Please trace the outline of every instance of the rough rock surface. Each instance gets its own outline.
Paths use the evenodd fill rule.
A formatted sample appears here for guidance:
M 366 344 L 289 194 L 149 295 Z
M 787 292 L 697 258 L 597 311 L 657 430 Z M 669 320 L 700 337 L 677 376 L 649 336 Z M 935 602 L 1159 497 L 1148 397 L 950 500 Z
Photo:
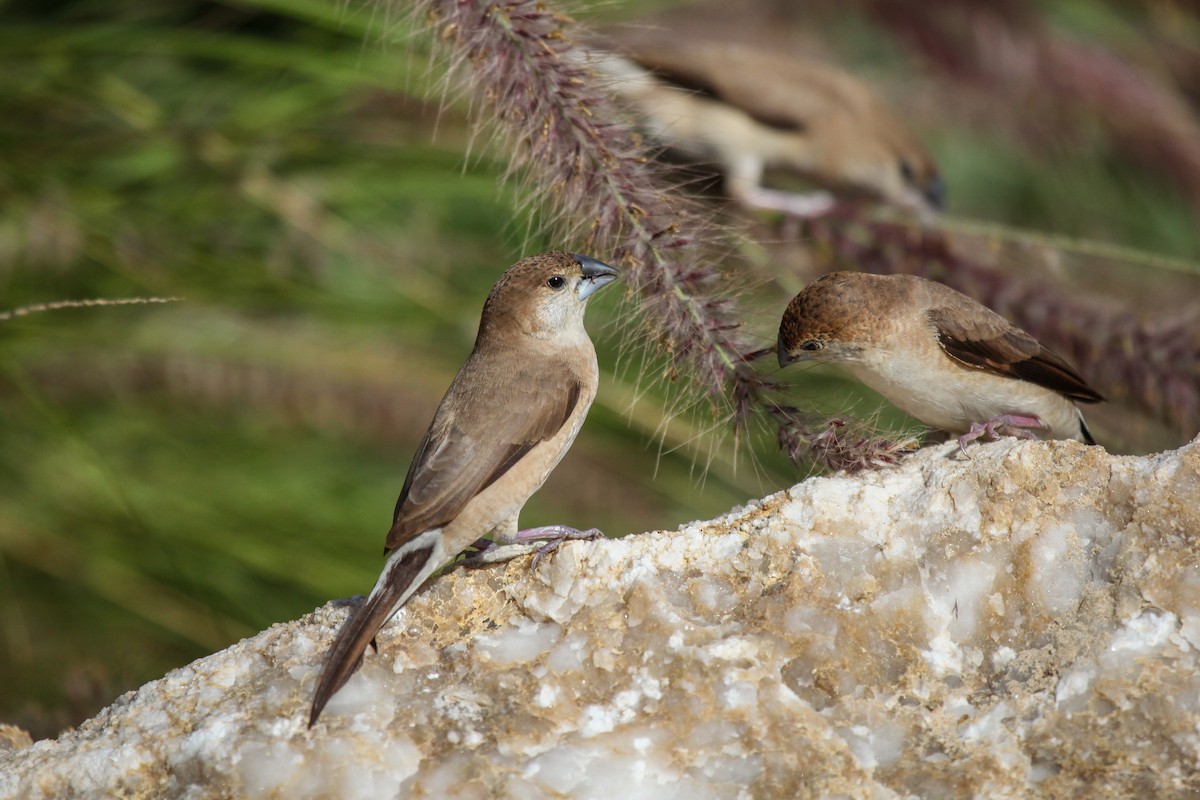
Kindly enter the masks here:
M 124 696 L 75 732 L 16 750 L 0 748 L 0 796 L 613 798 L 952 797 L 1200 797 L 1200 442 L 1154 457 L 1116 457 L 1078 444 L 1005 441 L 956 455 L 953 445 L 926 449 L 891 471 L 812 479 L 714 521 L 613 541 L 569 544 L 532 571 L 527 558 L 487 569 L 456 571 L 433 582 L 382 632 L 378 649 L 309 732 L 305 717 L 323 649 L 347 611 L 335 602 L 298 621 L 279 625 Z

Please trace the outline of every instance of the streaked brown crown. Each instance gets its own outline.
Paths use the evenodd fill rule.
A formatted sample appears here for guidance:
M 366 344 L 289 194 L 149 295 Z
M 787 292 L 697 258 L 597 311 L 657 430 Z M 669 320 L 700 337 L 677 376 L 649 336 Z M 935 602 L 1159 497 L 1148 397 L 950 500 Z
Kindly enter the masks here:
M 509 268 L 492 289 L 484 306 L 476 346 L 494 339 L 497 343 L 511 335 L 526 334 L 542 339 L 561 336 L 576 339 L 587 336 L 583 329 L 583 314 L 587 299 L 597 291 L 620 276 L 618 270 L 587 255 L 557 251 L 551 251 L 526 258 Z
M 528 298 L 549 289 L 548 281 L 554 276 L 582 278 L 583 274 L 582 267 L 569 253 L 562 251 L 549 251 L 525 258 L 510 267 L 494 285 L 484 305 L 483 316 L 485 321 L 494 312 L 526 303 Z
M 843 338 L 855 326 L 855 309 L 862 305 L 863 295 L 859 273 L 837 272 L 825 275 L 807 286 L 791 300 L 782 318 L 779 333 L 779 346 L 791 353 L 805 341 L 816 340 L 826 342 Z
M 552 278 L 561 277 L 570 285 L 583 277 L 583 268 L 568 252 L 550 251 L 525 258 L 510 267 L 495 284 L 485 302 L 480 323 L 479 336 L 483 338 L 485 331 L 496 335 L 507 330 L 518 330 L 526 326 L 540 305 L 561 294 L 560 302 L 579 303 L 574 292 L 556 290 L 549 285 Z

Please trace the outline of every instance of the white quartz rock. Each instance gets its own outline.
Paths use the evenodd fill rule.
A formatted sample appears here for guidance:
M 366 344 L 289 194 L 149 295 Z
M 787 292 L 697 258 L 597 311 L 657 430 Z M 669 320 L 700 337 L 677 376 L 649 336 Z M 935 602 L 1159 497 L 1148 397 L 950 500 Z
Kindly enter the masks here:
M 306 714 L 324 650 L 346 613 L 345 602 L 332 603 L 299 621 L 281 624 L 126 695 L 89 722 L 56 740 L 0 748 L 0 797 L 656 798 L 1177 797 L 1200 796 L 1200 443 L 1151 457 L 1117 457 L 1079 444 L 1004 441 L 956 452 L 956 445 L 928 448 L 892 470 L 812 479 L 711 522 L 611 541 L 570 543 L 531 571 L 528 558 L 479 570 L 457 570 L 432 582 L 382 631 L 378 646 L 310 732 Z

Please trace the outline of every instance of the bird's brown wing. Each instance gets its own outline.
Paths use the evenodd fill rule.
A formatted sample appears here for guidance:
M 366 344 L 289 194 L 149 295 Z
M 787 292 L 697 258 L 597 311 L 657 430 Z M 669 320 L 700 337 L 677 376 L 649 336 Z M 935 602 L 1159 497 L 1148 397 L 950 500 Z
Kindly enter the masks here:
M 557 366 L 541 363 L 499 371 L 479 367 L 485 360 L 471 356 L 447 392 L 423 441 L 418 447 L 396 505 L 393 524 L 384 547 L 390 552 L 424 531 L 443 526 L 453 520 L 471 499 L 497 480 L 537 444 L 553 437 L 570 417 L 580 399 L 583 384 L 566 363 Z
M 810 119 L 801 111 L 813 103 L 807 92 L 799 91 L 795 85 L 781 86 L 759 74 L 766 65 L 750 64 L 723 64 L 730 56 L 729 49 L 718 46 L 695 48 L 675 48 L 659 46 L 640 48 L 627 55 L 661 80 L 702 96 L 719 100 L 737 108 L 764 125 L 781 130 L 803 132 L 809 127 Z M 755 56 L 751 53 L 734 51 L 733 57 L 740 61 Z
M 1087 384 L 1079 374 L 1057 354 L 1043 346 L 1029 334 L 1013 325 L 999 315 L 956 293 L 929 310 L 928 316 L 936 331 L 940 346 L 953 359 L 967 366 L 984 370 L 1000 376 L 1023 380 L 1045 387 L 1080 402 L 1098 402 L 1105 399 Z

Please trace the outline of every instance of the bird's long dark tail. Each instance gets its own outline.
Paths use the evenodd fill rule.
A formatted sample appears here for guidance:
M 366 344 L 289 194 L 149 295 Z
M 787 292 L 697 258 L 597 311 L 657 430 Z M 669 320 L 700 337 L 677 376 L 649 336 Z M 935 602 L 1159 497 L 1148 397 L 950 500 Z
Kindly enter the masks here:
M 308 727 L 314 725 L 328 701 L 348 680 L 360 665 L 367 645 L 390 618 L 440 564 L 443 558 L 440 531 L 434 530 L 425 533 L 393 552 L 370 595 L 350 614 L 329 650 L 314 694 Z

